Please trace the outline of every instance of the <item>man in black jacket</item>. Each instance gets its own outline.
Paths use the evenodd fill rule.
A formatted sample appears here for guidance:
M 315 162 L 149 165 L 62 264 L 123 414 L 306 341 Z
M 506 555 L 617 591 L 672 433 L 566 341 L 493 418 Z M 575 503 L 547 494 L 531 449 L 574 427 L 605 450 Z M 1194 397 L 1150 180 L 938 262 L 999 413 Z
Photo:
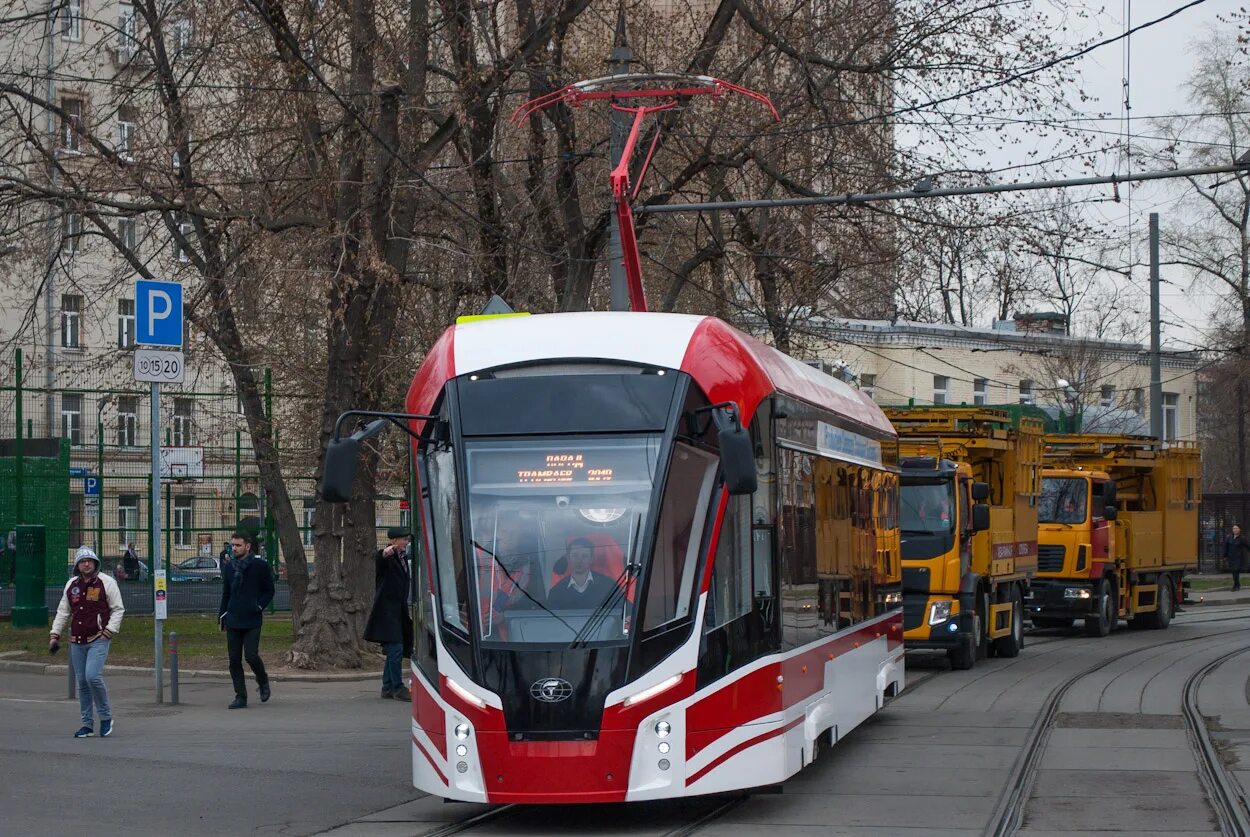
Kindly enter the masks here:
M 264 609 L 274 597 L 274 582 L 268 564 L 256 554 L 255 534 L 236 530 L 231 536 L 230 542 L 234 560 L 222 568 L 222 596 L 219 611 L 219 622 L 226 633 L 230 672 L 235 690 L 235 700 L 229 705 L 230 709 L 246 708 L 248 701 L 242 663 L 244 656 L 255 675 L 261 701 L 266 702 L 270 696 L 269 679 L 258 651 Z
M 1240 574 L 1245 565 L 1245 561 L 1250 552 L 1250 544 L 1239 525 L 1233 524 L 1231 536 L 1225 542 L 1225 555 L 1233 578 L 1232 591 L 1240 591 Z
M 390 543 L 383 549 L 375 552 L 375 597 L 364 635 L 366 641 L 380 643 L 387 655 L 383 671 L 381 698 L 411 701 L 411 694 L 404 684 L 402 676 L 402 660 L 411 657 L 413 629 L 409 603 L 410 580 L 407 549 L 411 532 L 405 527 L 391 527 L 387 534 Z

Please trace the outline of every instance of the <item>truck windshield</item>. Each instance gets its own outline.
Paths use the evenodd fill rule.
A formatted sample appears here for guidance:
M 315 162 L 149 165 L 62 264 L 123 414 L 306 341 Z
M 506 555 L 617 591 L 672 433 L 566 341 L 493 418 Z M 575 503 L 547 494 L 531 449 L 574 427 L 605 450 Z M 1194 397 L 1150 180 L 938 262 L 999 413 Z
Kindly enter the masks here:
M 583 439 L 558 438 L 467 441 L 464 447 L 467 479 L 467 509 L 471 535 L 465 562 L 474 580 L 479 633 L 484 645 L 618 644 L 627 641 L 633 620 L 638 540 L 647 527 L 646 515 L 655 486 L 660 436 L 641 436 Z
M 1085 522 L 1087 507 L 1087 480 L 1079 477 L 1073 478 L 1042 478 L 1042 492 L 1038 509 L 1039 523 L 1079 524 Z
M 954 516 L 952 512 L 953 480 L 934 480 L 919 482 L 906 482 L 900 488 L 900 530 L 907 533 L 926 533 L 931 534 L 948 533 L 954 530 Z

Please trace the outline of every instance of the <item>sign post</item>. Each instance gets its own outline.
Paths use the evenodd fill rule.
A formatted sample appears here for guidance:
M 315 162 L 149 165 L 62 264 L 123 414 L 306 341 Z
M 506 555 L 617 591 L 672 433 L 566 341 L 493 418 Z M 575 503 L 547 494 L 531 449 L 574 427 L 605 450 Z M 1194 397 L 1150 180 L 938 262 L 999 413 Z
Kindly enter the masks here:
M 184 370 L 181 351 L 150 351 L 146 349 L 135 351 L 135 381 L 149 381 L 151 410 L 150 425 L 150 571 L 153 581 L 154 611 L 154 670 L 157 703 L 163 703 L 163 623 L 167 615 L 167 582 L 162 560 L 159 526 L 161 518 L 160 429 L 160 386 L 162 382 L 182 382 Z M 182 347 L 182 287 L 180 283 L 137 280 L 135 304 L 137 333 L 136 343 L 142 346 L 176 350 Z

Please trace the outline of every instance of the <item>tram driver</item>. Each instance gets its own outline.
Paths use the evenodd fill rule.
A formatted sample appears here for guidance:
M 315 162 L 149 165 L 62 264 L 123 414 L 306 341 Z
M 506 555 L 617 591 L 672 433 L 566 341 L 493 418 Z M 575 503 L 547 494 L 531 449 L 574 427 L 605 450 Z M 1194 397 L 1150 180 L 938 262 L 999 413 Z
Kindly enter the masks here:
M 595 556 L 595 546 L 588 538 L 578 537 L 570 542 L 566 554 L 569 573 L 568 577 L 560 580 L 551 590 L 548 597 L 548 604 L 552 609 L 583 610 L 596 610 L 617 588 L 615 582 L 606 576 L 591 569 Z

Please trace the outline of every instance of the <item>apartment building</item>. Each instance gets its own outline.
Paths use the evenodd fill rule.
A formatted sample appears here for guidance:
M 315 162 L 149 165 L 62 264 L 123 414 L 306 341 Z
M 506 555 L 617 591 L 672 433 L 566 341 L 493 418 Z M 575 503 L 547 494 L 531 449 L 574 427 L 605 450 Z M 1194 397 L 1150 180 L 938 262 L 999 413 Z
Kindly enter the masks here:
M 1032 404 L 1067 418 L 1079 413 L 1086 432 L 1149 433 L 1150 361 L 1148 348 L 1138 343 L 1079 338 L 1066 335 L 1062 317 L 1028 315 L 987 328 L 881 320 L 832 320 L 807 323 L 824 369 L 857 382 L 879 404 Z M 1168 440 L 1196 441 L 1199 375 L 1204 363 L 1197 353 L 1165 350 L 1161 357 L 1164 433 Z

